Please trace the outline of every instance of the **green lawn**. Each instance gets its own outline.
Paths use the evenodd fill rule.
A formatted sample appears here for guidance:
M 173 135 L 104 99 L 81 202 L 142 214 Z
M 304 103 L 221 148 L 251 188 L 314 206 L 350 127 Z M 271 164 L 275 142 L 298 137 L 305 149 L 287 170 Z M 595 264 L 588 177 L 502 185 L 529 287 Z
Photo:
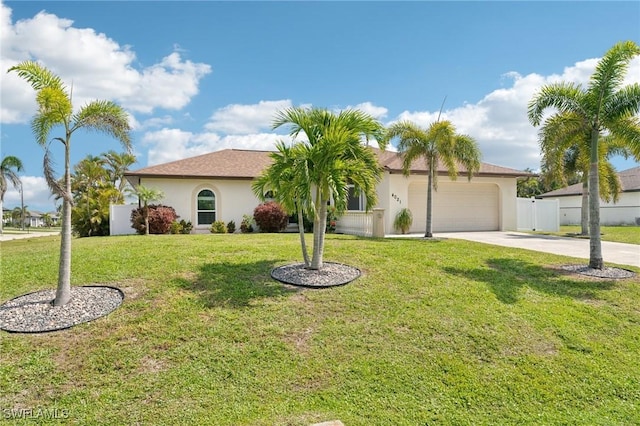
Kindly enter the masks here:
M 627 243 L 640 245 L 640 226 L 601 226 L 601 239 L 604 241 Z M 581 228 L 578 224 L 575 226 L 561 226 L 559 233 L 541 232 L 538 233 L 549 235 L 568 236 L 575 236 L 579 238 L 589 238 L 580 236 Z
M 331 235 L 327 239 L 326 258 L 361 268 L 363 276 L 347 286 L 321 290 L 292 290 L 272 281 L 269 274 L 273 267 L 301 260 L 296 234 L 239 234 L 105 237 L 74 240 L 73 283 L 77 285 L 100 283 L 119 286 L 127 296 L 122 306 L 107 317 L 60 332 L 33 335 L 0 333 L 0 416 L 19 408 L 66 410 L 65 424 L 250 425 L 304 425 L 339 418 L 346 425 L 640 425 L 640 278 L 617 281 L 591 279 L 559 273 L 554 267 L 583 260 L 454 240 L 385 239 L 377 240 Z M 28 292 L 55 287 L 59 236 L 2 243 L 0 301 Z

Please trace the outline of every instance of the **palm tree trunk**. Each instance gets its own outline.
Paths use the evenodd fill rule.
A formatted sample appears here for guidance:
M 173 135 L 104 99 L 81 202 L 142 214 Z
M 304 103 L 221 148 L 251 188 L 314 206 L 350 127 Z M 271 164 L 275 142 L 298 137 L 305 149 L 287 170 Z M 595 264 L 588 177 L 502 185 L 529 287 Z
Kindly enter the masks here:
M 432 231 L 432 202 L 433 174 L 433 164 L 430 164 L 428 177 L 427 198 L 427 210 L 425 238 L 430 238 L 433 236 Z
M 598 141 L 599 132 L 595 129 L 591 131 L 591 162 L 589 174 L 589 215 L 590 247 L 590 254 L 589 267 L 596 269 L 603 269 L 604 265 L 601 247 L 599 203 L 600 198 L 599 193 Z
M 310 263 L 309 257 L 306 245 L 305 237 L 304 224 L 304 217 L 302 207 L 300 202 L 297 203 L 298 227 L 301 245 L 302 252 L 305 265 L 305 267 L 309 267 Z
M 145 227 L 145 235 L 149 235 L 149 215 L 148 206 L 145 204 L 144 208 L 143 206 L 143 211 Z
M 3 211 L 3 202 L 1 196 L 0 198 L 0 235 L 4 234 L 3 233 L 4 218 Z M 3 193 L 2 196 L 4 195 Z
M 71 199 L 70 162 L 70 155 L 69 138 L 67 138 L 67 143 L 65 146 L 65 193 L 63 197 L 62 219 L 61 240 L 59 266 L 58 285 L 54 302 L 54 306 L 62 306 L 69 302 L 70 298 L 71 256 Z
M 314 242 L 313 253 L 310 267 L 309 268 L 313 270 L 318 270 L 322 268 L 323 264 L 323 258 L 324 240 L 326 228 L 327 206 L 327 200 L 323 197 L 321 193 L 318 193 L 316 208 L 317 212 L 314 216 L 314 229 L 313 233 L 314 237 Z
M 583 180 L 582 187 L 582 193 L 581 216 L 581 235 L 585 236 L 590 234 L 589 233 L 589 190 L 588 177 Z

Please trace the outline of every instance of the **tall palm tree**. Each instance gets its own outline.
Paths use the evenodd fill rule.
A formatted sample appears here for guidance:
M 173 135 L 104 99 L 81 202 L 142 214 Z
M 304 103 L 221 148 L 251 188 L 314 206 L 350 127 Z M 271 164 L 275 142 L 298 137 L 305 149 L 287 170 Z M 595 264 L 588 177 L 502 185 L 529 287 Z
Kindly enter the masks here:
M 528 108 L 528 118 L 535 127 L 541 124 L 545 111 L 552 107 L 562 114 L 574 114 L 582 123 L 582 127 L 589 130 L 589 170 L 588 175 L 590 252 L 589 267 L 601 270 L 604 266 L 601 246 L 600 225 L 600 145 L 600 136 L 607 133 L 625 145 L 636 159 L 640 161 L 640 120 L 637 115 L 640 107 L 640 84 L 633 84 L 621 87 L 630 61 L 640 54 L 640 47 L 631 40 L 615 44 L 599 61 L 586 89 L 577 84 L 562 82 L 543 86 L 530 102 Z
M 0 234 L 3 234 L 3 226 L 4 218 L 2 217 L 4 196 L 8 188 L 8 181 L 16 188 L 21 185 L 21 180 L 17 173 L 23 171 L 24 167 L 20 159 L 14 156 L 5 156 L 0 163 Z
M 280 203 L 289 214 L 296 213 L 298 220 L 298 228 L 305 267 L 311 266 L 305 239 L 304 220 L 311 210 L 311 204 L 308 195 L 311 191 L 308 175 L 308 163 L 302 155 L 303 151 L 294 145 L 293 149 L 281 141 L 276 144 L 277 151 L 270 154 L 273 163 L 263 174 L 256 179 L 252 185 L 255 194 L 262 202 L 267 198 L 266 194 L 270 192 L 275 200 Z
M 475 140 L 469 136 L 456 133 L 455 126 L 448 120 L 434 122 L 426 129 L 408 121 L 403 121 L 392 124 L 386 132 L 389 139 L 399 138 L 398 150 L 403 160 L 403 174 L 409 175 L 413 163 L 421 158 L 425 161 L 428 174 L 426 224 L 425 237 L 429 238 L 433 236 L 432 231 L 432 192 L 437 189 L 438 165 L 443 164 L 446 168 L 451 179 L 456 180 L 458 173 L 458 168 L 461 164 L 466 170 L 469 181 L 473 174 L 479 171 L 481 154 Z
M 319 108 L 303 108 L 295 107 L 278 112 L 273 123 L 273 129 L 288 125 L 290 135 L 295 141 L 298 136 L 304 136 L 303 140 L 294 143 L 295 156 L 298 166 L 294 168 L 295 181 L 304 183 L 304 193 L 295 193 L 302 208 L 308 205 L 313 213 L 313 253 L 309 268 L 317 270 L 322 268 L 328 203 L 333 200 L 337 214 L 346 211 L 350 184 L 354 186 L 355 191 L 361 191 L 366 200 L 366 209 L 370 210 L 377 202 L 376 186 L 383 174 L 374 151 L 362 142 L 366 139 L 376 139 L 384 150 L 385 144 L 382 124 L 369 115 L 357 110 L 347 110 L 337 113 Z M 280 180 L 285 178 L 269 168 L 265 174 L 273 172 L 273 176 Z
M 120 141 L 127 151 L 131 150 L 130 127 L 127 114 L 120 106 L 111 101 L 95 100 L 83 106 L 75 113 L 73 109 L 71 93 L 67 90 L 59 76 L 34 61 L 25 61 L 10 68 L 8 72 L 14 71 L 28 82 L 36 92 L 38 111 L 30 124 L 38 144 L 45 148 L 44 165 L 44 175 L 53 193 L 63 199 L 60 257 L 57 291 L 54 302 L 55 307 L 65 305 L 70 300 L 71 292 L 70 282 L 71 274 L 71 212 L 72 200 L 70 163 L 71 139 L 75 131 L 82 129 L 104 133 Z M 64 176 L 62 182 L 57 181 L 52 167 L 50 145 L 54 140 L 64 145 Z M 49 136 L 54 127 L 62 127 L 64 134 L 49 141 Z

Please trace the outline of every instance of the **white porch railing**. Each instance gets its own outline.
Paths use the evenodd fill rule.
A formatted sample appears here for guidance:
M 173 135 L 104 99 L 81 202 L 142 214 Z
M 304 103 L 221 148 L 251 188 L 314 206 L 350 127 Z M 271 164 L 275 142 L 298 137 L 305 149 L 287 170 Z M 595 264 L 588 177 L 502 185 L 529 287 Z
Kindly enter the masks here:
M 336 233 L 370 237 L 373 235 L 373 213 L 371 212 L 350 211 L 345 213 L 336 220 Z

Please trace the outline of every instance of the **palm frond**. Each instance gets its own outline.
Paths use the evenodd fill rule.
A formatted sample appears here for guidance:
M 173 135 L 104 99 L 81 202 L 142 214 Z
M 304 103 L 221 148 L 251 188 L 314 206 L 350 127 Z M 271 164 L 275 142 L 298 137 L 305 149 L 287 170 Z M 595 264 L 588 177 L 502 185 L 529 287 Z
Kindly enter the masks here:
M 34 90 L 38 91 L 44 88 L 52 88 L 57 90 L 64 91 L 65 89 L 61 79 L 52 72 L 38 63 L 37 62 L 28 60 L 20 63 L 8 69 L 8 72 L 16 71 L 19 76 L 27 81 L 31 85 Z

